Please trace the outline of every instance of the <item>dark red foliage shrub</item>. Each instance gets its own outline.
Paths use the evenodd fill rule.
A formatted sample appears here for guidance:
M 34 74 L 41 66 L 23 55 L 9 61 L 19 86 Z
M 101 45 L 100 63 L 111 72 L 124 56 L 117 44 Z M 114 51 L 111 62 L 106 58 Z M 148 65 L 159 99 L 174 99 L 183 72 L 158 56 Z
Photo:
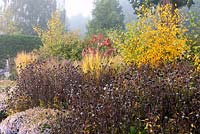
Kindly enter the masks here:
M 39 106 L 42 101 L 45 107 L 57 108 L 61 110 L 65 110 L 69 112 L 69 118 L 62 120 L 63 126 L 65 126 L 62 133 L 75 134 L 81 133 L 88 134 L 128 134 L 133 127 L 137 133 L 146 129 L 146 133 L 164 133 L 168 134 L 175 133 L 194 133 L 198 134 L 200 130 L 200 73 L 195 71 L 195 67 L 191 67 L 189 63 L 182 61 L 172 64 L 164 65 L 154 69 L 147 65 L 138 68 L 134 65 L 129 67 L 126 71 L 114 77 L 113 76 L 105 75 L 98 84 L 92 80 L 88 79 L 86 80 L 78 67 L 74 67 L 71 62 L 62 63 L 46 61 L 47 62 L 38 62 L 28 66 L 22 73 L 17 83 L 18 88 L 20 95 L 30 96 L 30 102 L 29 107 Z
M 127 134 L 129 131 L 131 123 L 132 122 L 130 116 L 131 118 L 133 109 L 134 99 L 134 95 L 132 91 L 130 90 L 126 90 L 115 88 L 113 84 L 106 84 L 106 82 L 104 86 L 97 86 L 91 83 L 89 83 L 82 86 L 81 87 L 77 92 L 72 95 L 72 104 L 71 104 L 69 109 L 71 112 L 71 117 L 66 124 L 68 124 L 67 126 L 69 131 L 66 133 L 74 134 L 74 133 L 105 134 Z
M 178 62 L 175 64 L 170 64 L 161 66 L 158 68 L 154 69 L 147 65 L 145 65 L 140 68 L 133 66 L 129 67 L 125 72 L 112 79 L 109 83 L 105 83 L 100 86 L 97 86 L 91 83 L 80 88 L 72 97 L 72 105 L 70 106 L 71 116 L 70 120 L 68 120 L 68 133 L 80 133 L 80 132 L 93 134 L 100 133 L 107 134 L 109 133 L 114 134 L 118 133 L 122 134 L 126 134 L 130 132 L 130 128 L 132 127 L 136 128 L 135 132 L 145 132 L 144 129 L 146 129 L 146 133 L 164 133 L 168 134 L 175 133 L 200 133 L 200 116 L 199 118 L 200 110 L 200 77 L 199 72 L 195 72 L 195 68 L 191 66 L 186 62 Z
M 78 67 L 76 68 L 69 62 L 62 64 L 55 61 L 45 61 L 43 62 L 38 62 L 28 65 L 20 74 L 17 84 L 18 92 L 18 96 L 29 96 L 30 98 L 28 106 L 22 109 L 23 110 L 34 107 L 41 106 L 42 101 L 42 106 L 46 107 L 57 108 L 61 110 L 66 110 L 70 112 L 70 117 L 64 121 L 65 128 L 66 133 L 70 134 L 71 133 L 117 133 L 126 134 L 129 130 L 131 113 L 133 96 L 132 91 L 113 87 L 115 79 L 108 75 L 106 75 L 99 81 L 98 86 L 93 79 L 89 80 L 84 78 Z
M 58 62 L 57 60 L 48 60 L 47 61 L 43 61 L 43 62 L 39 61 L 29 65 L 20 74 L 19 78 L 17 81 L 17 87 L 19 90 L 20 95 L 27 96 L 28 96 L 31 101 L 32 102 L 28 105 L 31 107 L 42 105 L 42 106 L 55 107 L 55 105 L 58 105 L 58 102 L 64 102 L 69 99 L 70 94 L 71 90 L 76 89 L 78 89 L 80 84 L 82 84 L 83 80 L 81 73 L 77 72 L 80 71 L 75 67 L 74 67 L 72 63 L 67 61 Z M 65 105 L 66 107 L 68 102 L 68 100 Z
M 144 126 L 148 131 L 148 133 L 164 133 L 168 134 L 177 133 L 200 133 L 200 72 L 196 72 L 194 67 L 192 67 L 189 63 L 184 61 L 181 61 L 174 64 L 163 65 L 153 70 L 149 65 L 145 65 L 140 68 L 136 68 L 135 66 L 130 67 L 128 70 L 121 74 L 118 80 L 119 86 L 125 90 L 129 89 L 133 91 L 135 99 L 137 105 L 134 106 L 133 118 L 131 119 L 137 122 L 135 122 L 134 126 L 137 126 L 139 120 Z

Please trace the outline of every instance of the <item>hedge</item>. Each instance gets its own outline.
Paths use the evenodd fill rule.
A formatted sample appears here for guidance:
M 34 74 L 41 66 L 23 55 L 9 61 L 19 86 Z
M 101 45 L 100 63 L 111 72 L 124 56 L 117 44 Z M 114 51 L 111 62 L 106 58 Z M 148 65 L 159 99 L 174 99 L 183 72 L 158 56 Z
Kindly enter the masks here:
M 29 52 L 35 49 L 39 48 L 39 47 L 42 43 L 39 37 L 34 36 L 18 35 L 0 35 L 0 68 L 4 68 L 5 64 L 5 61 L 8 57 L 11 58 L 15 57 L 17 53 L 21 51 L 25 51 Z

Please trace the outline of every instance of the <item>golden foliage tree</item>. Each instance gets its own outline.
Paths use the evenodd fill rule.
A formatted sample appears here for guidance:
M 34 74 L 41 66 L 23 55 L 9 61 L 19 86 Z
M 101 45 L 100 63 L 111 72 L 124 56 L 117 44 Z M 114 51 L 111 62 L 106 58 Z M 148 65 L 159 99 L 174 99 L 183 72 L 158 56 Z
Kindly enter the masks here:
M 63 25 L 60 18 L 60 14 L 57 12 L 56 12 L 52 14 L 52 18 L 47 22 L 47 30 L 40 29 L 39 27 L 34 27 L 34 29 L 38 34 L 42 41 L 43 45 L 40 49 L 41 58 L 42 57 L 46 58 L 51 57 L 56 57 L 70 59 L 74 60 L 79 59 L 80 59 L 81 55 L 82 48 L 81 41 L 80 41 L 78 33 L 74 32 L 66 32 L 65 30 L 64 23 Z
M 134 63 L 139 66 L 147 63 L 155 67 L 162 63 L 172 62 L 177 59 L 182 58 L 183 54 L 188 48 L 186 44 L 187 40 L 184 36 L 186 29 L 182 26 L 183 20 L 181 15 L 177 8 L 172 15 L 172 6 L 167 5 L 165 6 L 161 6 L 156 9 L 154 14 L 148 9 L 143 8 L 144 15 L 134 24 L 128 24 L 127 28 L 127 32 L 122 32 L 119 36 L 116 34 L 112 34 L 110 35 L 116 47 L 118 47 L 119 51 L 123 58 L 126 63 Z
M 7 9 L 1 14 L 0 15 L 0 32 L 2 32 L 4 34 L 15 34 L 20 33 L 20 32 L 16 25 L 12 19 L 12 17 L 11 19 L 12 14 L 9 8 Z

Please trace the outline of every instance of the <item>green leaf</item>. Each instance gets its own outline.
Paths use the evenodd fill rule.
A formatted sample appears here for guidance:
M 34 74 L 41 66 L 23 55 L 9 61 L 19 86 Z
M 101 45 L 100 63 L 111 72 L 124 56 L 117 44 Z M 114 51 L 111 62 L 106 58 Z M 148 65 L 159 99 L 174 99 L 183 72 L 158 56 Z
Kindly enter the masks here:
M 136 134 L 137 132 L 136 128 L 132 126 L 130 128 L 130 134 Z

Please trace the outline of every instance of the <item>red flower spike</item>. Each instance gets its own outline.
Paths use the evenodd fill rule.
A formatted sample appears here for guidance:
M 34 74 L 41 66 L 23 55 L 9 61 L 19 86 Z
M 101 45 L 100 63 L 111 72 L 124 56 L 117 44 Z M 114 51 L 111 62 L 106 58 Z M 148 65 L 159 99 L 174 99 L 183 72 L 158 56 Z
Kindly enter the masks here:
M 88 48 L 88 52 L 89 54 L 93 54 L 93 55 L 97 52 L 92 48 Z
M 102 42 L 100 43 L 98 43 L 99 48 L 100 47 L 104 46 L 104 43 Z
M 83 49 L 82 53 L 82 57 L 83 57 L 87 54 L 87 50 L 85 49 Z
M 100 41 L 104 38 L 103 34 L 99 34 L 97 37 L 97 40 Z
M 111 47 L 111 43 L 109 38 L 106 38 L 103 43 L 105 45 L 103 46 Z
M 103 55 L 105 56 L 109 56 L 113 54 L 116 50 L 112 48 L 111 49 L 107 49 L 104 53 Z

